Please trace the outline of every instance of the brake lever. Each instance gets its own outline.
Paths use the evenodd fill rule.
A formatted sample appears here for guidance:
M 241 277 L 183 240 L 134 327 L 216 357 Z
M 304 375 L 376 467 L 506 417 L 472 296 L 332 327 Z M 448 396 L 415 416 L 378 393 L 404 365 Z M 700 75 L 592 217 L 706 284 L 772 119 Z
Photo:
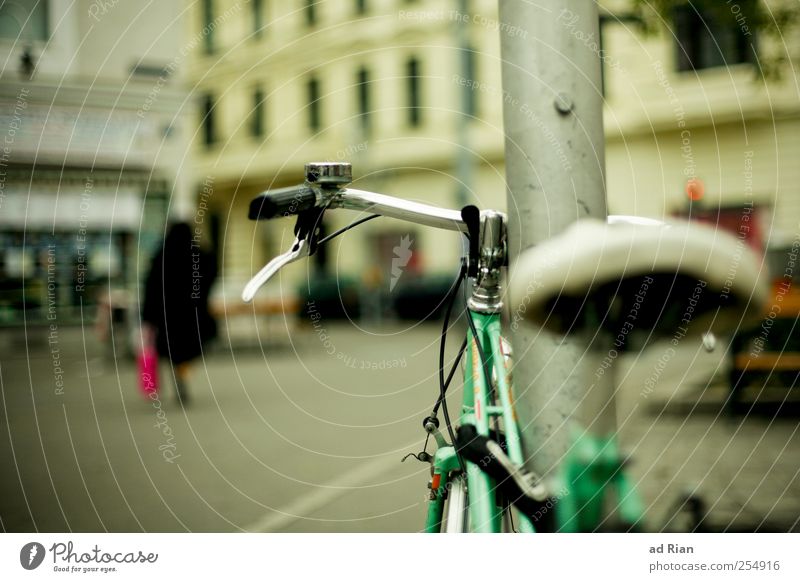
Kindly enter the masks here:
M 258 290 L 276 273 L 282 268 L 288 264 L 309 256 L 310 254 L 309 250 L 310 246 L 306 239 L 298 237 L 289 251 L 275 257 L 252 278 L 245 287 L 242 293 L 242 300 L 247 303 L 251 302 Z
M 242 292 L 242 300 L 247 303 L 251 302 L 257 292 L 275 273 L 288 264 L 310 256 L 316 251 L 317 239 L 322 218 L 327 206 L 320 208 L 315 208 L 301 212 L 298 216 L 294 231 L 296 237 L 290 250 L 274 258 L 249 281 Z

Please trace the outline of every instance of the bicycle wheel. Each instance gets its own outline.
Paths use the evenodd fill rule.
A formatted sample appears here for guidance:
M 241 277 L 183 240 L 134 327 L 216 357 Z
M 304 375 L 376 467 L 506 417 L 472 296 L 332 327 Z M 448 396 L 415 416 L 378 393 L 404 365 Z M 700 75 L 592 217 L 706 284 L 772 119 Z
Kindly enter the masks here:
M 468 514 L 468 495 L 466 483 L 466 478 L 462 475 L 456 475 L 449 484 L 449 490 L 444 510 L 445 520 L 443 527 L 444 533 L 465 533 L 469 531 Z

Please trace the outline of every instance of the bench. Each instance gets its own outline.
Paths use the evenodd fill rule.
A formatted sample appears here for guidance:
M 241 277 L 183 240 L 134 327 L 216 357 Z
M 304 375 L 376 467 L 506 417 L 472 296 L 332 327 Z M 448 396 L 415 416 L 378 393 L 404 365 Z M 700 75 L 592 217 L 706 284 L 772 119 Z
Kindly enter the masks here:
M 211 300 L 209 308 L 218 325 L 218 338 L 222 344 L 228 348 L 251 347 L 266 345 L 282 344 L 297 328 L 297 314 L 300 308 L 299 300 L 295 297 L 269 297 L 256 299 L 251 303 L 244 303 L 238 296 L 233 298 Z

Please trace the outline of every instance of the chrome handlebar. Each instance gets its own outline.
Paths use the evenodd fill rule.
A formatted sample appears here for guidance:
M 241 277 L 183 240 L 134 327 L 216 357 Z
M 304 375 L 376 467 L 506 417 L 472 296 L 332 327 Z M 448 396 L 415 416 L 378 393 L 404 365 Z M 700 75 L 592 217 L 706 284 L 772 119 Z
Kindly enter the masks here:
M 327 188 L 314 184 L 309 184 L 317 193 L 317 203 L 315 207 L 322 211 L 330 209 L 343 209 L 367 212 L 431 227 L 460 232 L 468 232 L 468 227 L 458 210 L 447 209 L 372 192 L 347 188 Z M 242 293 L 242 299 L 246 302 L 252 301 L 258 290 L 265 284 L 282 268 L 288 264 L 309 256 L 312 250 L 308 237 L 314 235 L 313 228 L 311 232 L 299 232 L 290 249 L 286 252 L 274 258 L 247 283 Z M 483 211 L 481 217 L 486 213 L 497 215 L 497 211 Z
M 369 212 L 391 218 L 408 221 L 417 224 L 448 230 L 467 232 L 467 227 L 458 210 L 445 209 L 434 206 L 367 191 L 347 188 L 337 191 L 330 200 L 330 207 Z

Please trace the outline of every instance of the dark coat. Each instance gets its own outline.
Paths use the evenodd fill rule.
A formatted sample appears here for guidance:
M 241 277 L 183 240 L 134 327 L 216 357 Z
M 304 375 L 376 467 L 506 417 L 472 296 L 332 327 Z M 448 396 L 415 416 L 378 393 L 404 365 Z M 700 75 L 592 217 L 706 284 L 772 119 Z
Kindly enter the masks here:
M 201 355 L 203 344 L 216 336 L 217 326 L 208 309 L 209 294 L 217 272 L 216 257 L 210 253 L 204 252 L 193 242 L 191 229 L 188 224 L 180 223 L 172 226 L 166 237 L 162 248 L 154 259 L 146 284 L 142 319 L 154 326 L 157 331 L 156 344 L 159 355 L 168 358 L 175 364 L 189 361 Z

